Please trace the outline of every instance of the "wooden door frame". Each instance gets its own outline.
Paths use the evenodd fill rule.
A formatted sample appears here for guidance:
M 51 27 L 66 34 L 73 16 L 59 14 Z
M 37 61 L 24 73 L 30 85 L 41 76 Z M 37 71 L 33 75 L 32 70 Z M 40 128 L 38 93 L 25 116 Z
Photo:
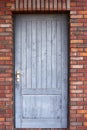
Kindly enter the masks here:
M 70 18 L 70 16 L 69 18 L 70 12 L 68 11 L 58 11 L 60 12 L 56 11 L 45 11 L 47 12 L 41 11 L 36 11 L 30 12 L 32 11 L 26 12 L 27 11 L 23 12 L 25 11 L 21 12 L 23 11 L 19 12 L 21 11 L 15 12 L 14 11 L 12 12 L 13 16 L 13 23 L 14 23 L 14 19 L 15 15 L 25 14 L 29 15 L 30 14 L 34 15 L 33 14 L 37 15 L 35 14 L 39 15 L 37 14 L 45 14 L 43 15 L 51 14 L 55 14 L 53 15 L 58 14 L 64 14 L 68 16 L 68 38 L 69 40 L 68 41 L 70 41 L 70 23 L 69 25 L 70 21 L 69 23 Z M 70 94 L 69 90 L 70 92 L 69 87 L 69 75 L 70 71 L 69 67 L 70 63 L 69 64 L 70 59 L 69 48 L 70 47 L 69 42 L 68 43 L 69 47 L 68 45 L 68 93 L 67 91 L 68 95 L 67 105 L 68 103 L 67 107 L 69 107 L 67 109 L 68 113 L 67 111 L 68 114 L 67 119 L 68 117 L 67 121 L 68 125 L 67 123 L 67 129 L 69 125 L 69 117 L 70 113 L 69 109 L 70 99 L 69 92 Z M 15 73 L 14 74 L 13 76 L 14 78 L 13 77 L 14 81 L 13 94 L 13 111 L 14 119 L 13 117 L 14 121 L 13 119 L 14 128 L 15 128 Z M 14 48 L 13 51 L 13 57 L 14 61 L 13 59 L 14 63 L 13 61 L 14 64 L 14 67 L 13 68 L 14 72 L 15 72 L 15 49 L 15 45 L 14 43 L 13 48 Z M 14 24 L 13 25 L 13 38 L 14 36 Z M 14 38 L 13 41 L 15 43 L 15 40 Z

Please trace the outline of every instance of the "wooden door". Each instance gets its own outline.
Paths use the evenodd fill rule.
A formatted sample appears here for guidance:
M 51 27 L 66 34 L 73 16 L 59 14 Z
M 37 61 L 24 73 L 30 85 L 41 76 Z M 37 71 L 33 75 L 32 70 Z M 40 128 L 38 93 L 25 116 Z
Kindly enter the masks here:
M 67 22 L 67 16 L 62 14 L 58 15 L 16 15 L 15 20 L 15 127 L 18 128 L 66 128 L 67 126 L 67 93 L 68 83 L 67 79 L 68 75 L 67 70 L 68 66 L 67 62 L 68 58 L 67 54 L 68 50 L 68 40 L 67 35 L 68 37 L 67 31 L 68 33 Z

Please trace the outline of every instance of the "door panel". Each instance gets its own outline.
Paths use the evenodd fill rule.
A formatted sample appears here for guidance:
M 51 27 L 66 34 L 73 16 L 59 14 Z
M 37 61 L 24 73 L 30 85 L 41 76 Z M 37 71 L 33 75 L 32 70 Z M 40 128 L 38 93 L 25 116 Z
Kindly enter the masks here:
M 15 20 L 15 124 L 16 128 L 66 128 L 67 126 L 67 93 L 68 83 L 67 79 L 68 75 L 67 68 L 68 67 L 67 60 L 67 51 L 68 51 L 67 47 L 68 43 L 67 24 L 67 17 L 68 16 L 60 14 L 62 15 L 16 15 Z M 19 79 L 16 78 L 18 77 Z
M 27 118 L 32 119 L 30 118 L 35 119 L 46 119 L 50 118 L 48 119 L 60 118 L 61 107 L 60 103 L 61 105 L 61 97 L 62 96 L 58 95 L 53 96 L 55 95 L 24 95 L 23 98 L 23 104 L 22 102 L 23 106 L 22 105 L 23 109 L 23 118 Z

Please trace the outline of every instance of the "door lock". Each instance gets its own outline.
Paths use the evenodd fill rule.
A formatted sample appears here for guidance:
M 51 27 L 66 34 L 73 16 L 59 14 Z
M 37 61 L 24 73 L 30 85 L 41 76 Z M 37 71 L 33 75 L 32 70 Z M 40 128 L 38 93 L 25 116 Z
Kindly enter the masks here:
M 16 81 L 19 82 L 20 82 L 20 77 L 21 75 L 19 71 L 17 71 L 16 74 Z

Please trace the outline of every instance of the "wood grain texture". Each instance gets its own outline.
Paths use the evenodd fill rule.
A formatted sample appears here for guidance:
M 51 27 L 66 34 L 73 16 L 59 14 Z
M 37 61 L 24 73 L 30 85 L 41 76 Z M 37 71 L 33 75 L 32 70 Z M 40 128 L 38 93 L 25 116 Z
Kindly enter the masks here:
M 42 29 L 41 27 L 42 31 L 42 43 L 41 52 L 42 50 L 41 55 L 41 88 L 46 88 L 46 84 L 47 86 L 46 81 L 47 78 L 46 75 L 47 77 L 46 72 L 46 57 L 47 59 L 46 55 L 47 57 L 46 44 L 46 22 L 44 21 L 42 21 Z
M 41 55 L 42 51 L 41 52 L 42 45 L 42 41 L 41 43 L 42 39 L 41 37 L 42 33 L 42 29 L 40 28 L 42 28 L 42 24 L 41 21 L 37 21 L 37 71 L 36 69 L 37 73 L 37 88 L 41 88 L 41 83 L 42 85 L 41 80 L 41 72 L 42 68 L 41 63 L 41 57 L 42 59 Z
M 52 66 L 52 72 L 51 70 L 52 78 L 51 76 L 52 80 L 51 82 L 52 84 L 52 88 L 56 88 L 57 79 L 56 74 L 56 69 L 54 68 L 57 68 L 56 60 L 57 58 L 57 54 L 56 56 L 57 51 L 56 46 L 57 48 L 57 36 L 56 25 L 57 25 L 56 21 L 52 21 L 51 25 L 52 23 L 51 27 L 52 26 L 51 30 L 52 28 L 52 35 L 51 33 L 52 37 L 52 44 L 51 42 L 52 46 L 52 50 L 51 48 L 52 56 L 52 63 L 51 68 Z
M 27 61 L 27 55 L 26 51 L 27 45 L 27 36 L 26 38 L 27 34 L 26 29 L 27 25 L 26 22 L 22 22 L 21 27 L 21 58 L 20 56 L 21 61 L 20 62 L 21 66 L 22 80 L 22 88 L 26 88 L 27 86 L 26 82 L 27 83 L 26 81 L 27 77 L 26 73 L 27 71 L 27 63 L 26 65 Z
M 39 96 L 35 95 L 30 96 L 32 95 L 30 95 L 26 96 L 28 95 L 24 95 L 23 98 L 23 109 L 24 107 L 23 112 L 23 118 L 27 119 L 25 118 L 32 119 L 30 118 L 35 119 L 48 119 L 49 117 L 49 121 L 51 119 L 57 118 L 62 119 L 60 118 L 61 106 L 61 95 L 54 95 L 56 96 L 52 95 L 47 96 L 49 95 L 37 95 Z M 26 105 L 27 103 L 27 107 Z
M 51 20 L 49 21 L 47 21 L 47 88 L 51 88 L 52 86 L 52 82 L 51 84 L 52 80 L 52 41 L 51 43 L 52 39 L 52 35 L 51 37 L 52 33 L 52 32 L 51 28 L 52 30 L 51 25 Z
M 25 128 L 23 127 L 28 128 L 28 127 L 35 128 L 63 128 L 67 127 L 67 90 L 68 84 L 67 77 L 68 79 L 67 64 L 67 51 L 68 37 L 66 36 L 68 32 L 67 31 L 67 19 L 66 15 L 61 14 L 63 15 L 18 15 L 16 19 L 16 27 L 17 32 L 15 34 L 16 47 L 15 72 L 18 71 L 21 73 L 20 82 L 15 82 L 17 87 L 15 92 L 16 95 L 18 95 L 16 99 L 16 108 L 17 114 L 20 110 L 21 111 L 20 118 L 18 121 L 16 117 L 16 125 L 19 129 L 20 127 Z M 17 111 L 17 106 L 21 108 Z M 17 100 L 18 96 L 20 98 Z
M 32 30 L 32 25 L 31 27 L 32 23 L 31 21 L 26 23 L 27 25 L 26 32 L 28 33 L 26 35 L 27 39 L 27 43 L 30 43 L 28 44 L 27 45 L 26 51 L 28 55 L 27 56 L 27 73 L 26 71 L 27 76 L 26 80 L 27 86 L 25 87 L 30 88 L 31 88 L 32 84 L 32 68 L 31 70 L 32 66 L 32 61 L 31 63 L 32 57 L 32 40 L 31 36 Z
M 61 23 L 61 28 L 62 40 L 61 44 L 62 42 L 62 69 L 61 67 L 62 71 L 62 122 L 62 126 L 66 126 L 64 125 L 68 123 L 67 122 L 66 118 L 63 114 L 64 113 L 66 113 L 67 116 L 67 107 L 64 106 L 67 106 L 67 102 L 65 101 L 69 100 L 66 98 L 68 97 L 64 95 L 67 95 L 68 87 L 67 89 L 68 83 L 68 76 L 67 78 L 68 74 L 68 57 L 67 59 L 68 55 L 68 49 L 67 45 L 68 41 L 68 35 L 66 37 L 65 34 L 68 34 L 68 21 L 67 21 L 66 17 L 61 17 L 62 22 Z M 63 76 L 63 75 L 67 75 L 65 76 Z
M 61 82 L 62 74 L 62 66 L 61 68 L 62 60 L 62 41 L 61 34 L 62 36 L 61 27 L 62 27 L 60 22 L 58 20 L 57 22 L 57 26 L 56 24 L 57 30 L 56 31 L 57 35 L 57 39 L 56 50 L 57 54 L 56 52 L 56 80 L 57 78 L 56 83 L 56 87 L 60 89 L 61 88 L 62 80 Z M 64 76 L 64 75 L 63 74 L 63 76 Z
M 36 71 L 36 52 L 37 54 L 36 49 L 37 49 L 36 46 L 36 21 L 32 21 L 32 32 L 31 33 L 32 41 L 31 45 L 32 43 L 32 51 L 31 49 L 32 53 L 32 58 L 30 62 L 32 62 L 32 88 L 36 88 L 37 87 L 36 84 L 36 74 L 37 76 Z M 28 60 L 30 60 L 29 58 Z
M 20 67 L 21 58 L 20 60 L 21 54 L 21 24 L 16 18 L 15 20 L 15 26 L 16 24 L 15 29 L 15 34 L 16 38 L 15 39 L 15 43 L 17 43 L 15 46 L 15 51 L 16 49 L 17 53 L 15 53 L 15 66 L 16 70 L 15 71 L 15 76 L 17 71 L 17 70 L 21 71 L 21 65 Z M 15 117 L 16 123 L 17 121 L 17 126 L 21 128 L 21 119 L 20 117 L 21 113 L 20 115 L 21 111 L 20 109 L 21 105 L 21 100 L 20 91 L 21 87 L 20 89 L 21 81 L 18 83 L 18 81 L 17 83 L 15 79 L 15 88 L 16 86 L 15 91 L 15 95 L 16 93 L 15 100 L 16 104 L 15 105 L 15 110 L 18 110 L 14 112 L 16 112 Z M 16 33 L 17 32 L 19 33 Z M 15 78 L 16 80 L 16 77 Z

